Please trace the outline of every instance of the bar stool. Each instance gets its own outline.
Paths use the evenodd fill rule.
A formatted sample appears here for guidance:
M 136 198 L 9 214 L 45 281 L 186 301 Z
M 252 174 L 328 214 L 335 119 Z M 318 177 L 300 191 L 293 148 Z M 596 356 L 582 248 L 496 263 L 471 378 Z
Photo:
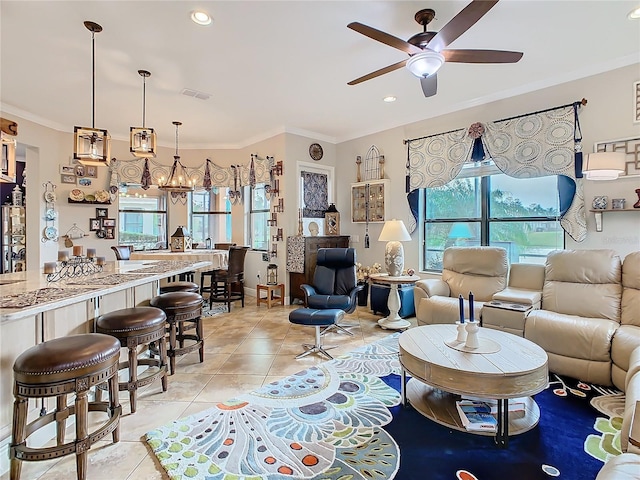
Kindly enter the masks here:
M 165 285 L 160 287 L 160 294 L 179 291 L 197 293 L 199 292 L 199 287 L 196 283 L 188 281 L 177 281 L 175 282 L 171 282 Z
M 92 333 L 63 337 L 44 342 L 28 349 L 17 358 L 13 366 L 14 376 L 14 403 L 12 437 L 10 449 L 10 480 L 19 480 L 23 461 L 36 461 L 57 458 L 76 453 L 77 479 L 85 480 L 87 475 L 87 453 L 92 445 L 110 433 L 115 444 L 119 441 L 119 423 L 122 410 L 118 400 L 117 374 L 120 345 L 117 339 L 104 334 Z M 57 445 L 52 447 L 34 448 L 26 446 L 26 439 L 37 430 L 55 421 L 57 429 Z M 56 410 L 27 424 L 29 398 L 56 397 Z M 108 381 L 109 402 L 88 402 L 89 388 Z M 90 411 L 107 412 L 109 419 L 93 432 L 88 433 L 88 415 Z M 64 444 L 66 420 L 70 415 L 75 415 L 76 439 Z M 75 394 L 75 405 L 67 406 L 67 394 Z
M 128 361 L 119 363 L 118 370 L 129 369 L 129 381 L 117 383 L 119 391 L 129 391 L 131 413 L 135 413 L 137 404 L 137 389 L 161 378 L 163 392 L 167 390 L 167 352 L 165 340 L 165 330 L 166 315 L 162 310 L 152 307 L 137 307 L 122 309 L 99 316 L 96 323 L 96 332 L 113 336 L 119 340 L 121 347 L 128 348 Z M 138 358 L 138 347 L 151 342 L 157 342 L 159 346 L 159 359 L 151 358 Z M 154 370 L 148 369 L 138 378 L 138 367 L 141 365 L 154 368 Z M 103 383 L 96 392 L 96 399 L 100 402 Z
M 188 292 L 170 292 L 162 294 L 151 299 L 150 306 L 161 309 L 166 314 L 169 334 L 169 345 L 167 353 L 170 365 L 170 374 L 173 375 L 175 371 L 175 357 L 199 350 L 200 363 L 204 362 L 204 344 L 201 317 L 203 300 L 200 294 Z M 195 334 L 186 334 L 185 330 L 192 328 L 189 324 L 195 324 Z M 158 353 L 157 346 L 153 345 L 149 350 L 154 354 Z M 194 341 L 186 346 L 185 340 Z

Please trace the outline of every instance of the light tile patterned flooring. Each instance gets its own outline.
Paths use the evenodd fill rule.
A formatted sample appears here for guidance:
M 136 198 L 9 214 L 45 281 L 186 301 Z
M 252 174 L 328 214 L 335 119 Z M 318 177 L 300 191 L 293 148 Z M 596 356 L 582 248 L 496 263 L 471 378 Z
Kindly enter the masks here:
M 296 360 L 295 356 L 302 351 L 301 343 L 313 343 L 314 328 L 290 324 L 288 313 L 299 306 L 256 307 L 252 297 L 248 297 L 245 308 L 241 308 L 239 302 L 233 305 L 231 312 L 204 319 L 205 361 L 201 365 L 197 352 L 177 358 L 176 374 L 169 376 L 168 391 L 163 393 L 159 380 L 139 390 L 137 412 L 131 415 L 127 391 L 119 393 L 123 408 L 120 430 L 120 443 L 114 444 L 103 440 L 89 450 L 88 480 L 156 480 L 169 478 L 144 441 L 145 432 L 179 418 L 196 413 L 235 396 L 324 361 L 319 355 L 312 355 Z M 377 319 L 367 307 L 359 307 L 354 313 L 346 316 L 342 323 L 356 325 L 350 329 L 355 336 L 331 332 L 324 336 L 323 344 L 336 346 L 330 352 L 333 356 L 345 353 L 393 333 L 377 326 Z M 39 462 L 24 462 L 21 480 L 68 480 L 76 478 L 75 456 L 71 455 L 61 459 Z M 10 478 L 7 472 L 0 479 L 4 480 Z

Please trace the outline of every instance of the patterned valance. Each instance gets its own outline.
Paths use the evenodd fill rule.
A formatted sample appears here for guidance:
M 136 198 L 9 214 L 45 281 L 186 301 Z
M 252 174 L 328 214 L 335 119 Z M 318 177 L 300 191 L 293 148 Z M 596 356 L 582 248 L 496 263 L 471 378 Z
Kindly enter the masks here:
M 576 178 L 581 173 L 581 157 L 580 138 L 577 134 L 577 111 L 580 101 L 573 104 L 504 120 L 482 124 L 475 123 L 468 129 L 462 129 L 408 141 L 407 182 L 408 193 L 423 188 L 432 188 L 442 186 L 455 179 L 466 162 L 490 158 L 503 173 L 516 178 L 530 178 L 554 175 L 560 176 L 558 184 L 561 214 L 561 226 L 575 241 L 582 241 L 586 236 L 586 223 L 581 181 Z M 410 198 L 411 211 L 415 209 Z
M 234 168 L 238 173 L 238 186 L 247 186 L 254 177 L 257 183 L 270 183 L 270 168 L 274 163 L 273 157 L 262 158 L 257 155 L 252 155 L 245 165 L 234 165 L 223 167 L 208 159 L 202 164 L 196 167 L 184 167 L 188 175 L 195 182 L 196 188 L 211 185 L 208 187 L 229 187 L 234 188 Z M 155 158 L 145 159 L 141 158 L 119 159 L 113 158 L 110 165 L 111 180 L 110 185 L 116 187 L 121 184 L 140 184 L 145 172 L 145 163 L 148 159 L 148 171 L 150 175 L 152 184 L 157 185 L 161 177 L 168 178 L 171 168 L 171 164 L 166 164 Z M 208 178 L 206 184 L 204 178 Z

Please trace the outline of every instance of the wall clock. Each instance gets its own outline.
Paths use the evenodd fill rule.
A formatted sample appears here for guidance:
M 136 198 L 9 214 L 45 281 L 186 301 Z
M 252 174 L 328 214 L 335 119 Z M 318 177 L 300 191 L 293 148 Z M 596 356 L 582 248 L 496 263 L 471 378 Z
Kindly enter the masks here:
M 314 143 L 310 145 L 309 150 L 309 154 L 311 158 L 315 161 L 319 161 L 323 156 L 323 150 L 321 146 L 317 143 Z

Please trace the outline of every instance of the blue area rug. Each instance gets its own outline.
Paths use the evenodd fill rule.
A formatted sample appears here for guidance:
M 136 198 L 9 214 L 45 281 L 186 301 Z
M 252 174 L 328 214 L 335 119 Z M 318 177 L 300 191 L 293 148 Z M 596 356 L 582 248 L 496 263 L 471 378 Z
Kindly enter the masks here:
M 619 403 L 620 396 L 580 383 L 570 385 L 555 376 L 549 388 L 535 397 L 542 413 L 539 425 L 531 431 L 510 438 L 508 450 L 496 448 L 492 437 L 474 435 L 449 429 L 430 421 L 412 408 L 400 406 L 400 367 L 397 357 L 398 333 L 344 356 L 290 376 L 202 412 L 158 428 L 147 434 L 147 441 L 172 479 L 265 479 L 274 480 L 295 478 L 318 479 L 437 479 L 482 480 L 516 478 L 520 480 L 546 479 L 556 476 L 566 480 L 593 479 L 608 457 L 619 453 L 619 428 L 614 411 L 608 419 L 591 406 L 590 398 L 612 398 Z

